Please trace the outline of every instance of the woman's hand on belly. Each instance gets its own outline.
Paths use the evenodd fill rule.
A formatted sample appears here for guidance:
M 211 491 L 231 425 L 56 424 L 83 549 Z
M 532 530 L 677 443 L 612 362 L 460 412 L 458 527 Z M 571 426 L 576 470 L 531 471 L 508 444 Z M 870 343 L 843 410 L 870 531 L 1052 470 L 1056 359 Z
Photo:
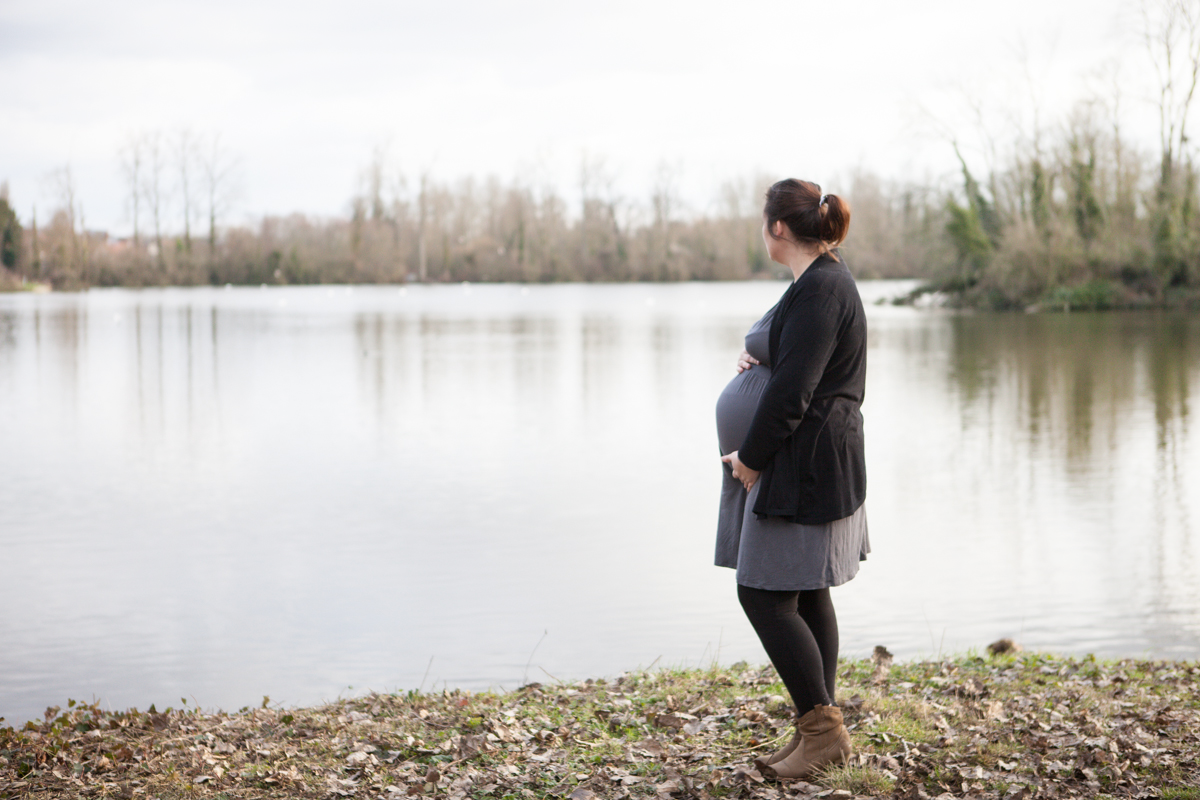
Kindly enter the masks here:
M 755 365 L 760 364 L 760 361 L 756 359 L 745 350 L 740 354 L 737 363 L 737 370 L 739 374 L 750 369 Z
M 724 462 L 730 464 L 733 472 L 733 476 L 742 482 L 747 491 L 751 490 L 754 485 L 757 481 L 761 473 L 746 466 L 738 458 L 738 451 L 734 451 L 720 459 Z

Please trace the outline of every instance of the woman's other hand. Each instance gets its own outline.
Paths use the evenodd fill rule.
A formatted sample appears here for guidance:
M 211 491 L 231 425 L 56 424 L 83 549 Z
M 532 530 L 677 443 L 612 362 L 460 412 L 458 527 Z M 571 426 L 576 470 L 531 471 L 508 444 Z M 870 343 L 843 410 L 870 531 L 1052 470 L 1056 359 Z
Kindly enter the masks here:
M 744 349 L 740 355 L 739 354 L 737 365 L 737 370 L 739 374 L 751 368 L 755 365 L 760 364 L 760 362 L 752 356 Z
M 752 488 L 757 481 L 761 473 L 746 466 L 738 458 L 738 451 L 734 451 L 720 459 L 724 462 L 730 464 L 734 477 L 742 482 L 744 487 L 748 492 Z

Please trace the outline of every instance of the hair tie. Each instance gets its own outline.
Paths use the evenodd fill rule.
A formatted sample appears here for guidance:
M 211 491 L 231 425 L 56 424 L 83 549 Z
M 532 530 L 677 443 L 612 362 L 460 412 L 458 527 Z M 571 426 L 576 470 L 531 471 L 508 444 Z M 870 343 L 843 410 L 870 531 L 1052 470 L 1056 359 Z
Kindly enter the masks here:
M 828 195 L 826 194 L 821 196 L 820 200 L 818 205 L 821 206 L 825 205 L 827 201 Z

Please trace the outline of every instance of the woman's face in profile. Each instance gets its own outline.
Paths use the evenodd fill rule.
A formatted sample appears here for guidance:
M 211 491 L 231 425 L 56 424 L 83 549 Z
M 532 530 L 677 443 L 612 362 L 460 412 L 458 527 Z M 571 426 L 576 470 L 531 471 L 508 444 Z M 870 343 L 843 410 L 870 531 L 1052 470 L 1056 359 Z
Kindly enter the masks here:
M 787 241 L 782 238 L 776 238 L 771 235 L 770 227 L 765 217 L 764 217 L 762 229 L 762 236 L 767 253 L 769 257 L 773 261 L 780 264 L 786 265 L 785 257 L 785 253 Z M 779 228 L 783 227 L 782 223 L 776 223 Z

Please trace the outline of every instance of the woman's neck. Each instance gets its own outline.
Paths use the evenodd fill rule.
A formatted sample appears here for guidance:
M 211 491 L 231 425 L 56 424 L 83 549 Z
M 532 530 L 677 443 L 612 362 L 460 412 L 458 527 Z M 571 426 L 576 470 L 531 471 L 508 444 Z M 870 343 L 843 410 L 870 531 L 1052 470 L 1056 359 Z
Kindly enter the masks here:
M 793 274 L 793 283 L 819 258 L 821 253 L 803 250 L 796 248 L 787 263 Z

